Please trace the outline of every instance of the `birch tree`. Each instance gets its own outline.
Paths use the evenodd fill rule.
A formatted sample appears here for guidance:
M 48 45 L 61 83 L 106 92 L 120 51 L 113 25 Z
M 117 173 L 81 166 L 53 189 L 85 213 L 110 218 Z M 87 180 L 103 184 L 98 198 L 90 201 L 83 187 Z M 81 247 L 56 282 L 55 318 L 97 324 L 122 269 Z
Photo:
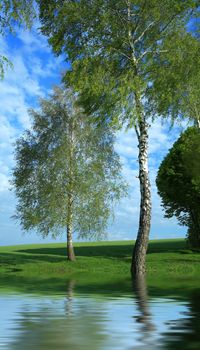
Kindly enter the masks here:
M 101 120 L 110 120 L 119 127 L 123 125 L 134 128 L 137 134 L 139 150 L 139 177 L 141 198 L 140 207 L 139 228 L 133 253 L 131 270 L 134 275 L 143 275 L 145 271 L 145 261 L 151 222 L 151 194 L 148 165 L 148 132 L 151 120 L 164 110 L 159 103 L 160 99 L 156 97 L 158 93 L 166 103 L 165 114 L 170 116 L 170 97 L 176 94 L 177 86 L 170 85 L 170 94 L 168 94 L 168 83 L 171 79 L 165 79 L 164 85 L 156 67 L 162 67 L 162 72 L 168 76 L 167 69 L 173 76 L 174 70 L 174 65 L 168 65 L 169 58 L 174 60 L 178 57 L 187 65 L 183 52 L 189 54 L 187 37 L 191 39 L 191 47 L 193 51 L 192 43 L 196 40 L 188 30 L 187 25 L 191 18 L 198 15 L 198 9 L 199 1 L 195 0 L 176 1 L 172 0 L 98 0 L 62 1 L 50 0 L 47 5 L 44 0 L 38 0 L 43 33 L 48 36 L 50 44 L 57 55 L 62 54 L 71 62 L 71 70 L 66 73 L 65 80 L 66 84 L 70 83 L 81 93 L 82 103 L 88 111 Z M 186 79 L 187 69 L 181 71 L 182 77 L 178 76 L 179 83 L 182 78 Z M 180 104 L 178 99 L 172 103 Z
M 22 227 L 25 231 L 35 229 L 44 237 L 51 234 L 54 238 L 66 231 L 67 239 L 67 252 L 68 260 L 75 260 L 72 237 L 75 232 L 82 238 L 100 238 L 104 236 L 108 220 L 112 213 L 114 202 L 120 199 L 126 188 L 122 180 L 120 173 L 121 168 L 118 155 L 114 152 L 114 136 L 111 128 L 106 125 L 97 126 L 91 123 L 90 119 L 77 104 L 77 99 L 70 88 L 66 91 L 57 86 L 49 99 L 41 99 L 39 111 L 31 110 L 30 114 L 32 118 L 32 129 L 27 131 L 17 142 L 15 151 L 16 165 L 13 174 L 13 183 L 18 201 L 15 218 L 19 220 Z

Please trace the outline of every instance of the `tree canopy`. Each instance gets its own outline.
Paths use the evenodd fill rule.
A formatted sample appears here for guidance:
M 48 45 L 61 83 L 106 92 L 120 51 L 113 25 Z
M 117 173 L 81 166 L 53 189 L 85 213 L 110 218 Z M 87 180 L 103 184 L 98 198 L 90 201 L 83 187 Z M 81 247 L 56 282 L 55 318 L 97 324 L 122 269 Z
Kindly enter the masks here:
M 112 211 L 114 202 L 119 199 L 125 192 L 126 187 L 120 174 L 121 167 L 118 156 L 114 149 L 114 142 L 115 138 L 111 127 L 105 124 L 98 126 L 91 122 L 91 120 L 77 104 L 77 98 L 71 89 L 66 90 L 56 86 L 49 99 L 40 99 L 40 111 L 31 110 L 30 114 L 32 118 L 32 129 L 25 132 L 23 136 L 17 141 L 15 153 L 16 159 L 16 164 L 13 174 L 13 182 L 18 201 L 16 216 L 20 221 L 21 225 L 24 230 L 36 229 L 44 237 L 50 234 L 54 237 L 66 231 L 75 232 L 81 237 L 89 238 L 94 237 L 99 238 L 105 234 L 106 227 Z M 70 242 L 72 237 L 68 237 Z
M 190 127 L 180 136 L 160 165 L 156 181 L 158 192 L 161 197 L 163 206 L 165 210 L 165 216 L 168 217 L 176 216 L 180 224 L 188 226 L 188 238 L 191 245 L 200 247 L 200 130 L 196 127 Z
M 198 0 L 175 1 L 169 0 L 158 1 L 134 0 L 123 1 L 101 0 L 62 1 L 52 0 L 47 3 L 43 0 L 38 0 L 43 33 L 49 37 L 49 42 L 56 54 L 64 54 L 72 65 L 72 70 L 66 73 L 66 82 L 72 84 L 82 95 L 82 100 L 90 111 L 99 112 L 100 119 L 103 115 L 111 117 L 118 123 L 129 122 L 131 126 L 138 117 L 138 111 L 135 96 L 135 92 L 145 99 L 142 107 L 150 115 L 171 113 L 170 106 L 173 101 L 174 108 L 181 110 L 179 98 L 184 96 L 186 85 L 181 85 L 181 82 L 188 80 L 193 71 L 193 77 L 199 65 L 199 52 L 200 48 L 199 41 L 192 31 L 188 29 L 188 23 L 192 20 L 199 17 Z M 176 95 L 176 102 L 171 98 Z M 165 109 L 163 105 L 165 99 Z

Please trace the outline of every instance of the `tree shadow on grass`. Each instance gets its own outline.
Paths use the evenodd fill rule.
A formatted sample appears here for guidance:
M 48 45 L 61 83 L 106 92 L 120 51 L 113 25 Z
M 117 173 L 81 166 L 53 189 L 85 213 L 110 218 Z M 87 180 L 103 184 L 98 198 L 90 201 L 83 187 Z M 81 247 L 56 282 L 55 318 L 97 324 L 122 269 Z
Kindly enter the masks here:
M 162 253 L 177 252 L 181 253 L 180 252 L 188 248 L 186 240 L 165 240 L 163 240 L 158 241 L 151 241 L 149 244 L 148 250 L 148 254 L 155 253 Z
M 118 258 L 122 259 L 128 257 L 130 257 L 132 252 L 132 246 L 130 245 L 120 245 L 98 246 L 92 246 L 88 245 L 88 246 L 75 247 L 75 253 L 77 257 L 81 256 L 90 257 L 114 258 Z M 18 250 L 18 252 L 23 253 L 33 254 L 36 255 L 38 254 L 43 256 L 47 255 L 63 257 L 66 257 L 66 252 L 67 252 L 65 247 L 47 247 L 43 248 L 38 248 L 32 249 Z
M 111 258 L 122 259 L 131 257 L 133 248 L 133 244 L 121 245 L 112 243 L 114 244 L 94 246 L 89 244 L 87 246 L 83 246 L 75 247 L 75 252 L 76 256 L 94 257 Z M 169 241 L 151 242 L 149 243 L 148 254 L 155 253 L 159 253 L 178 252 L 183 254 L 189 252 L 183 252 L 187 247 L 186 242 L 182 240 L 178 241 Z M 29 249 L 24 249 L 16 250 L 16 252 L 23 253 L 46 256 L 45 255 L 57 256 L 62 257 L 66 256 L 66 247 L 52 247 L 48 247 Z
M 20 265 L 22 265 L 33 262 L 35 263 L 40 262 L 50 262 L 54 263 L 63 261 L 65 259 L 61 257 L 44 255 L 30 254 L 26 254 L 21 251 L 21 255 L 20 253 L 0 253 L 0 267 L 4 268 L 10 272 L 15 272 L 20 271 L 22 270 L 17 267 Z
M 4 252 L 0 253 L 0 263 L 1 267 L 10 268 L 16 268 L 17 266 L 33 262 L 46 262 L 53 263 L 62 262 L 66 261 L 66 247 L 53 247 L 49 246 L 49 247 L 40 248 L 24 249 L 20 249 L 16 247 L 16 250 L 11 252 L 12 253 Z M 75 247 L 75 252 L 77 259 L 80 257 L 95 257 L 111 259 L 116 260 L 125 260 L 127 261 L 131 259 L 133 244 L 129 243 L 124 245 L 117 244 L 113 244 L 115 243 L 107 245 L 94 245 L 88 244 L 88 246 L 81 246 Z M 170 241 L 150 242 L 148 252 L 148 254 L 155 253 L 168 253 L 173 252 L 183 254 L 188 251 L 183 250 L 187 248 L 186 243 L 184 240 L 176 241 Z
M 15 251 L 10 252 L 0 252 L 0 267 L 5 269 L 9 272 L 21 265 L 25 265 L 29 263 L 35 263 L 35 264 L 43 262 L 52 263 L 56 263 L 63 262 L 67 261 L 66 251 L 66 247 L 49 247 L 43 248 L 21 249 L 17 249 L 17 246 Z M 91 246 L 75 247 L 75 253 L 78 261 L 78 257 L 98 257 L 111 259 L 116 260 L 126 259 L 130 259 L 132 249 L 131 245 L 123 246 L 118 245 L 114 246 Z

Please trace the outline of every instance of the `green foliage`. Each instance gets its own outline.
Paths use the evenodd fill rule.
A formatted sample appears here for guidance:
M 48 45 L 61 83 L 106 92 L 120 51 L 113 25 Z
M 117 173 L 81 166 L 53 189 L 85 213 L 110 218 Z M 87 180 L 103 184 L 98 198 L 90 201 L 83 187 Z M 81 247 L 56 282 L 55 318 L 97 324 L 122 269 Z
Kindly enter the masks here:
M 0 7 L 0 34 L 4 36 L 7 32 L 11 32 L 15 31 L 15 26 L 26 26 L 30 28 L 31 25 L 36 13 L 35 12 L 35 4 L 34 0 L 1 0 Z
M 172 120 L 178 117 L 182 118 L 185 117 L 195 120 L 200 120 L 199 86 L 200 76 L 200 41 L 191 33 L 189 33 L 182 29 L 179 29 L 176 33 L 164 39 L 162 45 L 166 52 L 163 56 L 157 58 L 154 62 L 153 68 L 149 75 L 152 82 L 151 87 L 148 92 L 148 96 L 149 100 L 153 101 L 152 105 L 159 115 L 163 116 L 170 116 Z
M 142 108 L 146 115 L 165 114 L 172 116 L 170 107 L 173 103 L 173 110 L 185 112 L 186 103 L 180 102 L 180 95 L 172 99 L 179 88 L 182 97 L 189 92 L 185 83 L 190 77 L 191 72 L 190 88 L 196 90 L 188 98 L 193 97 L 190 106 L 192 106 L 199 88 L 199 79 L 195 79 L 195 71 L 194 66 L 191 62 L 199 63 L 199 40 L 187 30 L 188 21 L 199 15 L 198 9 L 199 1 L 195 0 L 176 1 L 168 0 L 157 1 L 131 0 L 127 1 L 99 0 L 62 1 L 54 0 L 46 1 L 38 0 L 43 33 L 49 37 L 49 42 L 56 54 L 64 54 L 66 58 L 70 60 L 72 67 L 71 71 L 66 73 L 65 81 L 81 92 L 82 102 L 86 108 L 100 118 L 111 118 L 116 126 L 125 122 L 132 126 L 141 118 L 135 101 L 137 94 L 142 102 Z M 192 118 L 194 113 L 190 113 Z
M 31 28 L 33 20 L 36 16 L 36 9 L 34 0 L 0 0 L 0 35 L 3 36 L 9 33 L 14 33 L 17 26 L 21 26 Z M 4 78 L 4 71 L 6 66 L 12 66 L 11 62 L 4 56 L 0 55 L 0 79 Z
M 10 60 L 5 56 L 0 55 L 0 79 L 3 79 L 4 78 L 5 68 L 5 67 L 8 68 L 8 67 L 12 68 L 13 66 Z
M 158 173 L 156 181 L 158 189 L 158 192 L 162 199 L 162 204 L 165 209 L 166 217 L 172 217 L 174 214 L 178 219 L 179 223 L 188 226 L 188 236 L 190 243 L 194 246 L 200 247 L 200 205 L 199 207 L 200 199 L 200 130 L 196 127 L 190 127 L 185 131 L 175 143 L 161 164 Z
M 96 126 L 77 104 L 77 98 L 70 88 L 66 91 L 57 86 L 49 99 L 41 99 L 40 104 L 40 111 L 31 110 L 30 114 L 32 118 L 32 129 L 27 131 L 17 142 L 15 154 L 17 162 L 13 173 L 13 182 L 18 200 L 16 217 L 20 220 L 23 230 L 35 229 L 44 236 L 51 234 L 55 237 L 66 229 L 69 211 L 68 202 L 70 197 L 72 212 L 73 231 L 79 233 L 79 237 L 101 237 L 105 232 L 106 225 L 112 211 L 112 206 L 124 193 L 126 187 L 123 182 L 120 173 L 121 167 L 118 156 L 114 150 L 114 137 L 112 129 L 105 124 Z

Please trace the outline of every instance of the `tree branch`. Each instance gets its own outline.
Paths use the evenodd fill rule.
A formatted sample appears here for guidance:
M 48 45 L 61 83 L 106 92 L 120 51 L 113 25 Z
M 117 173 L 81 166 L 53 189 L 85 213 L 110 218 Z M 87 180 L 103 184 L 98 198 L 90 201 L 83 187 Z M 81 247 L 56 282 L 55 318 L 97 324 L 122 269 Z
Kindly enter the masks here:
M 138 140 L 139 142 L 140 136 L 140 135 L 137 125 L 135 124 L 134 126 Z
M 149 53 L 153 53 L 157 54 L 162 53 L 166 53 L 170 51 L 168 50 L 154 50 L 148 49 L 144 51 L 137 60 L 137 62 L 138 62 L 143 59 L 145 55 Z
M 117 52 L 128 59 L 129 60 L 131 61 L 133 59 L 127 55 L 120 50 L 115 48 L 110 47 L 112 48 L 111 49 Z
M 150 29 L 153 24 L 155 24 L 155 21 L 154 21 L 150 23 L 139 36 L 139 37 L 134 40 L 133 41 L 134 45 L 135 44 L 142 39 L 146 32 Z
M 145 9 L 147 2 L 147 0 L 144 0 L 144 2 L 138 15 L 138 20 L 137 20 L 134 30 L 134 34 L 136 32 L 140 25 L 141 19 L 141 17 Z

